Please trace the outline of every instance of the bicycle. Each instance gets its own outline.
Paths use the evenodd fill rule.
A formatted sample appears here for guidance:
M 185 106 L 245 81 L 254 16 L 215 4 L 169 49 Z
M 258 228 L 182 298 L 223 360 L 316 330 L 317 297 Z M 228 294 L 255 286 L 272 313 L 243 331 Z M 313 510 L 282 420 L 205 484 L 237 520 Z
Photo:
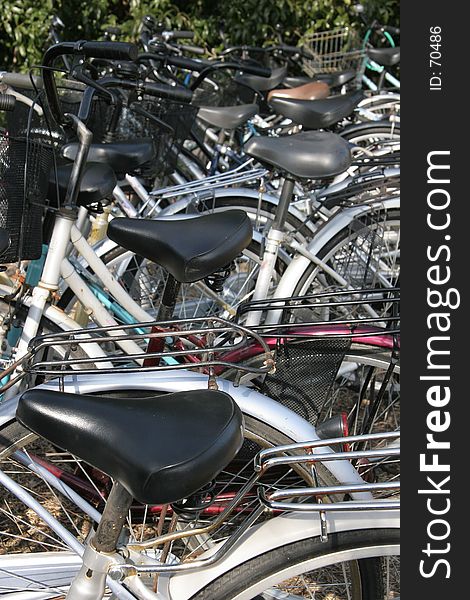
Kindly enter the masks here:
M 131 304 L 130 303 L 130 306 L 128 301 L 127 304 L 124 304 L 124 309 L 125 307 L 128 312 L 129 310 L 129 306 L 132 308 L 130 309 L 131 315 L 134 309 L 134 313 L 137 310 L 137 318 L 138 320 L 143 318 L 141 310 L 140 313 L 136 308 L 136 307 Z M 81 214 L 78 221 L 83 222 L 83 217 L 87 215 L 85 207 L 80 209 L 81 213 Z M 293 230 L 298 229 L 298 225 L 300 222 L 301 217 L 297 217 L 297 223 L 294 222 L 293 225 L 294 225 Z M 122 295 L 122 290 L 116 290 L 116 294 L 117 293 L 119 298 L 122 298 L 123 294 Z M 211 296 L 210 291 L 206 286 L 205 291 L 205 293 L 209 293 L 209 297 Z M 180 210 L 185 208 L 186 204 L 182 203 L 184 204 L 180 206 Z M 225 201 L 221 197 L 221 200 L 217 200 L 218 204 Z M 74 237 L 78 238 L 79 234 L 76 232 Z M 275 209 L 275 205 L 274 202 L 270 205 L 274 207 Z M 257 208 L 256 218 L 258 218 L 258 210 Z M 173 212 L 174 208 L 173 206 L 170 211 Z M 251 197 L 255 196 L 251 193 Z M 308 232 L 308 225 L 306 229 Z M 231 200 L 232 204 L 234 200 Z M 165 212 L 161 213 L 165 215 Z M 253 211 L 252 215 L 254 212 L 254 206 Z M 230 202 L 230 197 L 228 199 Z M 103 295 L 100 296 L 103 298 Z M 256 199 L 259 200 L 259 198 Z M 114 257 L 113 260 L 115 260 Z M 245 192 L 240 192 L 243 193 Z
M 130 299 L 104 266 L 96 257 L 79 232 L 74 228 L 73 207 L 73 203 L 66 199 L 64 212 L 58 212 L 51 245 L 56 251 L 48 253 L 41 280 L 48 286 L 36 286 L 31 296 L 27 297 L 25 304 L 28 309 L 23 333 L 17 346 L 16 359 L 27 353 L 28 344 L 40 326 L 42 316 L 65 329 L 74 330 L 80 329 L 79 325 L 55 306 L 45 306 L 50 288 L 57 288 L 61 262 L 64 269 L 71 264 L 64 258 L 70 237 L 63 232 L 75 231 L 74 242 L 76 246 L 91 263 L 96 265 L 96 270 L 103 278 L 103 283 L 111 290 L 116 290 L 117 297 L 125 299 L 124 306 L 129 305 L 135 316 L 132 322 L 139 321 L 139 315 L 143 315 L 144 322 L 151 322 L 151 318 L 141 307 Z M 238 394 L 241 401 L 252 414 L 246 418 L 258 432 L 253 431 L 253 438 L 258 440 L 271 435 L 278 436 L 267 422 L 272 418 L 273 425 L 279 418 L 286 427 L 287 438 L 292 439 L 289 434 L 296 436 L 295 430 L 299 433 L 298 442 L 306 435 L 314 436 L 312 427 L 294 415 L 288 416 L 288 412 L 253 391 Z M 73 289 L 82 299 L 85 305 L 94 311 L 96 320 L 103 326 L 110 327 L 117 325 L 117 321 L 113 319 L 83 281 L 71 267 L 67 272 L 63 270 Z M 234 228 L 238 232 L 234 239 L 236 247 L 232 248 L 236 255 L 249 240 L 250 227 L 248 217 L 235 213 L 232 217 L 210 218 L 206 226 L 212 231 L 213 223 L 218 222 L 218 229 Z M 9 380 L 11 370 L 3 376 L 8 389 L 2 405 L 2 423 L 5 427 L 12 420 L 17 400 L 14 396 L 15 382 Z M 158 376 L 149 376 L 144 384 L 150 389 L 164 391 L 167 385 L 187 385 L 182 376 L 172 384 L 170 379 Z M 87 355 L 97 360 L 101 357 L 105 359 L 100 365 L 104 368 L 109 367 L 106 350 L 92 342 L 86 346 Z M 129 338 L 116 341 L 120 348 L 127 354 L 141 354 L 141 347 Z M 89 135 L 74 117 L 70 117 L 83 141 L 84 149 L 89 141 Z M 46 90 L 54 90 L 53 81 L 45 75 L 44 80 Z M 229 260 L 230 256 L 226 255 L 227 248 L 217 258 L 217 262 Z M 122 377 L 119 385 L 126 390 L 131 381 Z M 72 52 L 77 51 L 72 44 L 65 46 L 65 50 Z M 55 46 L 52 55 L 64 50 L 64 47 Z M 259 422 L 264 422 L 265 433 L 261 433 L 258 427 Z M 139 389 L 143 382 L 134 379 L 133 384 Z M 108 47 L 97 45 L 98 51 L 102 52 Z M 80 161 L 75 161 L 74 169 L 80 169 Z M 122 53 L 127 47 L 118 46 L 118 50 Z M 105 381 L 113 388 L 115 383 L 108 380 Z M 95 52 L 95 47 L 92 43 L 89 52 Z M 169 290 L 175 282 L 169 282 Z M 46 57 L 45 64 L 50 59 L 50 55 Z M 79 178 L 74 178 L 75 185 Z M 56 349 L 60 356 L 60 348 Z M 62 118 L 59 111 L 58 119 Z
M 134 495 L 153 503 L 168 499 L 168 490 L 142 492 L 143 477 L 134 477 L 127 466 L 114 484 L 96 532 L 86 544 L 83 561 L 70 552 L 7 557 L 7 570 L 2 566 L 2 585 L 13 591 L 26 580 L 33 593 L 40 590 L 48 597 L 52 594 L 61 596 L 72 582 L 67 598 L 102 598 L 106 584 L 118 598 L 166 598 L 168 593 L 179 598 L 255 598 L 261 593 L 274 594 L 294 588 L 297 597 L 314 585 L 317 591 L 326 578 L 326 593 L 332 589 L 345 598 L 386 598 L 391 591 L 397 592 L 396 569 L 396 561 L 385 557 L 397 554 L 397 502 L 387 497 L 399 486 L 396 482 L 328 487 L 325 491 L 342 496 L 357 489 L 372 491 L 380 496 L 375 500 L 318 504 L 312 498 L 324 493 L 319 487 L 272 490 L 269 485 L 260 488 L 260 505 L 252 507 L 247 516 L 225 541 L 219 542 L 189 562 L 184 563 L 184 544 L 182 553 L 171 541 L 191 539 L 192 534 L 201 536 L 210 526 L 165 532 L 154 538 L 141 537 L 130 521 L 130 536 L 120 542 L 120 552 L 115 549 Z M 321 460 L 337 462 L 344 458 L 374 458 L 386 461 L 397 457 L 399 449 L 388 447 L 385 451 L 339 452 L 316 452 L 336 443 L 359 441 L 357 436 L 269 449 L 257 456 L 255 474 L 242 488 L 226 510 L 232 512 L 269 468 L 282 464 L 294 465 Z M 51 437 L 54 399 L 61 400 L 70 412 L 73 408 L 74 396 L 58 392 L 43 392 L 29 391 L 20 402 L 19 416 L 27 424 Z M 79 555 L 83 553 L 83 546 L 29 494 L 21 491 L 4 472 L 0 471 L 1 482 L 44 519 L 63 545 Z M 53 480 L 54 476 L 33 465 L 33 469 L 95 521 L 100 515 L 65 484 Z M 88 407 L 75 409 L 75 415 L 93 419 L 99 427 L 98 409 L 100 400 L 96 398 Z M 277 516 L 253 528 L 266 506 L 275 511 L 300 511 L 297 515 Z M 119 433 L 119 404 L 106 418 L 111 436 Z M 38 401 L 51 406 L 50 417 L 39 424 L 37 411 Z M 58 442 L 88 456 L 83 443 L 71 442 L 62 438 Z M 151 431 L 147 413 L 141 407 L 139 431 Z M 176 496 L 196 483 L 192 477 L 190 482 L 171 484 Z M 228 448 L 240 434 L 235 425 L 230 435 L 225 433 L 224 448 Z M 112 462 L 95 456 L 92 462 L 116 473 Z M 29 456 L 17 451 L 12 457 L 20 464 L 32 465 Z M 34 564 L 43 566 L 39 574 L 28 566 L 28 556 L 34 557 Z M 172 399 L 179 408 L 184 405 L 184 396 L 176 394 Z M 205 391 L 205 401 L 209 404 L 219 392 Z M 132 495 L 119 481 L 122 477 L 128 486 L 132 476 Z M 284 558 L 286 551 L 292 556 L 287 572 Z M 324 516 L 314 521 L 309 515 L 313 510 Z M 310 502 L 293 503 L 293 497 L 297 496 Z M 310 574 L 306 584 L 305 576 L 292 580 L 306 571 Z M 66 429 L 72 433 L 78 425 L 71 424 Z M 146 403 L 147 407 L 158 406 L 155 400 Z M 163 544 L 162 552 L 150 552 Z M 204 430 L 217 430 L 213 423 Z M 230 407 L 230 398 L 223 395 L 226 404 Z M 15 568 L 13 580 L 8 568 Z M 178 414 L 180 431 L 184 424 Z M 48 574 L 52 568 L 56 575 L 51 578 Z M 40 581 L 42 572 L 49 580 Z M 382 434 L 386 439 L 397 434 Z M 375 515 L 370 509 L 384 511 Z M 223 461 L 219 456 L 216 464 L 221 465 Z M 100 442 L 105 449 L 109 442 Z M 124 452 L 131 461 L 131 452 Z M 317 575 L 311 570 L 320 567 Z M 149 467 L 144 462 L 144 474 Z M 379 556 L 381 561 L 369 560 Z

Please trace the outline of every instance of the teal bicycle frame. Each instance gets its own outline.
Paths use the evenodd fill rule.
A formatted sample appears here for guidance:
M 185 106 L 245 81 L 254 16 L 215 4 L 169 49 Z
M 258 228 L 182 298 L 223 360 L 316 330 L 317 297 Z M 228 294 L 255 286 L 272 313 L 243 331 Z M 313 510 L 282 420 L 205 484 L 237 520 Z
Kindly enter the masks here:
M 377 63 L 366 56 L 365 61 L 365 66 L 364 71 L 368 69 L 380 75 L 384 72 L 384 79 L 392 85 L 395 89 L 400 89 L 400 81 L 387 71 L 385 67 Z M 364 73 L 362 77 L 363 84 L 373 91 L 378 91 L 378 86 Z M 388 32 L 384 31 L 383 34 L 385 36 L 391 47 L 395 47 L 395 43 L 393 37 Z M 372 33 L 372 29 L 368 29 L 364 37 L 363 49 L 365 49 Z

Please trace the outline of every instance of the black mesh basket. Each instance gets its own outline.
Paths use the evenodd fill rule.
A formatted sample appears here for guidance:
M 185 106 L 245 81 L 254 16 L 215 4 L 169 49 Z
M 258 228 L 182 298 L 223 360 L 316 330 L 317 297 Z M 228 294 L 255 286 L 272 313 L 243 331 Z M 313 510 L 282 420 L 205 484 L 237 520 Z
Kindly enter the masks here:
M 196 106 L 160 99 L 145 97 L 140 101 L 131 102 L 129 97 L 122 94 L 123 106 L 117 109 L 106 100 L 95 94 L 92 101 L 86 124 L 93 134 L 93 143 L 100 143 L 114 141 L 130 141 L 140 138 L 151 138 L 154 144 L 156 155 L 155 159 L 142 170 L 142 174 L 151 178 L 171 172 L 175 167 L 179 149 L 189 134 L 198 110 Z M 63 130 L 57 126 L 50 114 L 47 124 L 44 118 L 33 116 L 29 123 L 32 131 L 57 147 L 67 141 Z M 82 92 L 63 88 L 58 90 L 62 112 L 78 115 L 83 96 Z M 28 128 L 29 109 L 23 105 L 9 122 L 9 131 L 15 135 L 24 136 Z M 111 124 L 115 117 L 115 109 L 119 113 L 115 130 L 111 131 Z
M 311 339 L 304 341 L 297 341 L 279 346 L 275 356 L 276 368 L 275 373 L 266 376 L 262 389 L 263 393 L 276 400 L 298 414 L 311 423 L 316 424 L 320 413 L 328 398 L 334 381 L 345 355 L 351 344 L 351 339 L 345 338 L 336 339 Z
M 144 165 L 143 175 L 147 177 L 155 177 L 172 172 L 176 165 L 178 154 L 183 143 L 188 137 L 196 116 L 198 108 L 192 105 L 180 103 L 168 100 L 144 97 L 141 101 L 133 102 L 128 106 L 123 106 L 116 130 L 113 134 L 113 140 L 122 141 L 144 138 L 152 138 L 156 154 L 151 164 Z M 111 118 L 112 110 L 109 106 L 108 118 Z
M 193 103 L 200 107 L 207 106 L 231 106 L 248 103 L 256 101 L 255 94 L 250 88 L 238 82 L 234 76 L 233 71 L 223 70 L 215 71 L 207 76 L 193 92 Z
M 374 346 L 374 339 L 383 339 L 380 343 L 399 351 L 400 314 L 399 309 L 399 288 L 367 289 L 327 291 L 298 297 L 260 300 L 242 303 L 238 308 L 237 320 L 244 322 L 244 315 L 254 312 L 260 314 L 260 324 L 252 327 L 254 331 L 276 341 L 275 372 L 266 375 L 260 390 L 312 423 L 317 423 L 331 397 L 336 380 L 344 359 L 349 353 L 353 343 L 371 345 L 368 351 L 371 358 L 376 350 L 380 355 L 384 346 Z M 272 318 L 277 311 L 278 322 L 268 324 L 264 321 L 269 313 Z
M 40 258 L 42 249 L 42 214 L 48 186 L 49 173 L 52 165 L 52 149 L 38 139 L 22 137 L 14 137 L 5 131 L 0 132 L 0 227 L 4 228 L 8 233 L 10 240 L 9 248 L 0 257 L 1 263 L 9 263 L 21 260 Z

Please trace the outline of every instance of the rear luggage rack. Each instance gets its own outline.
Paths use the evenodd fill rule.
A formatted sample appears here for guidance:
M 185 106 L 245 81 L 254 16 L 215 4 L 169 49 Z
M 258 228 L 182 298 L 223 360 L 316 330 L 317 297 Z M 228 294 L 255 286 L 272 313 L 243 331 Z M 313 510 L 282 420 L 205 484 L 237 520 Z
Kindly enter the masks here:
M 184 369 L 197 369 L 213 378 L 217 367 L 234 369 L 238 372 L 267 373 L 273 369 L 274 363 L 268 347 L 261 336 L 242 326 L 217 317 L 182 319 L 180 320 L 158 321 L 82 329 L 38 336 L 31 340 L 27 354 L 20 360 L 12 364 L 0 374 L 0 379 L 11 376 L 16 369 L 21 370 L 0 389 L 0 393 L 27 375 L 43 375 L 48 378 L 76 375 L 127 373 Z M 264 359 L 261 366 L 255 366 L 241 362 L 233 362 L 225 359 L 226 354 L 244 347 L 249 343 L 255 343 L 263 349 Z M 101 356 L 73 356 L 78 350 L 85 350 L 90 344 L 99 345 L 104 351 Z M 131 353 L 121 350 L 128 341 L 140 343 L 142 351 Z M 53 349 L 60 358 L 48 359 L 46 351 Z
M 400 331 L 400 318 L 399 314 L 400 288 L 375 289 L 377 288 L 333 291 L 288 298 L 276 298 L 242 303 L 238 308 L 236 318 L 237 322 L 243 322 L 243 315 L 254 312 L 261 312 L 261 324 L 250 327 L 252 331 L 264 336 L 284 338 L 305 337 L 320 337 L 324 339 L 339 338 L 354 338 L 359 336 L 396 336 Z

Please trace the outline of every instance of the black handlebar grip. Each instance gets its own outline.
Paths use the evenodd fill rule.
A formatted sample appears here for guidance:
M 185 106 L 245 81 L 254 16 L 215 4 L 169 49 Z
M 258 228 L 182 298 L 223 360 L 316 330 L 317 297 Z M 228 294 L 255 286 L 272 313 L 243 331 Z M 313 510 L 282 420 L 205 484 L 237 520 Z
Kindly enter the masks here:
M 294 54 L 303 52 L 301 47 L 285 45 L 281 45 L 277 48 L 274 48 L 275 50 L 278 49 L 281 51 L 283 51 Z
M 210 61 L 196 59 L 192 59 L 187 57 L 179 56 L 169 56 L 164 58 L 167 63 L 173 66 L 198 72 L 200 72 L 211 65 Z
M 384 30 L 388 32 L 393 35 L 400 35 L 400 28 L 395 27 L 387 25 L 387 26 L 384 27 Z
M 271 69 L 260 66 L 252 65 L 241 63 L 240 66 L 240 70 L 244 73 L 266 78 L 271 77 L 272 73 Z
M 16 102 L 16 97 L 10 94 L 0 94 L 0 111 L 11 111 L 14 109 Z
M 171 31 L 169 37 L 174 40 L 179 39 L 193 39 L 195 35 L 193 31 L 183 30 L 179 30 L 177 31 Z
M 133 61 L 137 59 L 138 53 L 138 47 L 134 44 L 125 42 L 95 41 L 91 42 L 85 42 L 82 44 L 78 53 L 83 54 L 87 57 L 92 58 L 99 58 L 113 60 L 128 60 Z
M 184 52 L 186 52 L 198 55 L 204 55 L 206 51 L 204 50 L 206 49 L 196 46 L 195 46 L 184 44 L 178 44 L 178 48 L 182 50 Z
M 154 83 L 145 83 L 143 86 L 143 90 L 146 94 L 180 102 L 189 103 L 192 98 L 192 91 L 181 86 L 177 86 L 177 87 Z

